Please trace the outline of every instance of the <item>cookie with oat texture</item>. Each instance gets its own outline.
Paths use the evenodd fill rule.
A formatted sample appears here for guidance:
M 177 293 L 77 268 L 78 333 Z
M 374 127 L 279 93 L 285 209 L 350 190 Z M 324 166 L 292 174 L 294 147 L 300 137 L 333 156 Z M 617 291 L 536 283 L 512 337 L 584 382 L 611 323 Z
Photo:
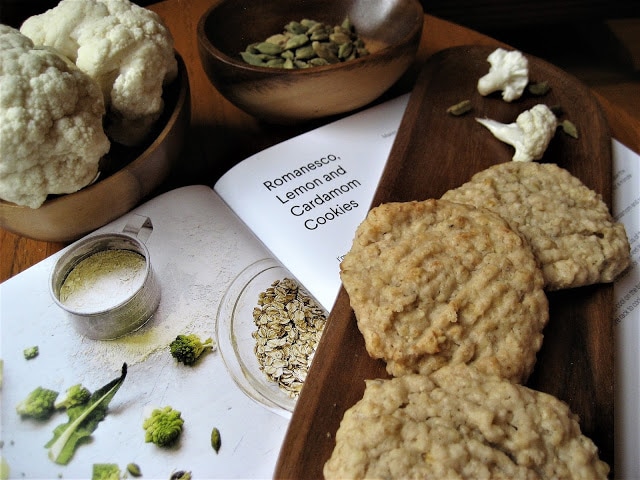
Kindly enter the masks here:
M 367 380 L 363 397 L 345 413 L 336 434 L 336 445 L 324 468 L 324 479 L 401 478 L 476 479 L 480 478 L 531 479 L 606 479 L 610 467 L 599 459 L 597 448 L 589 438 L 582 434 L 577 418 L 565 403 L 550 395 L 492 376 L 482 374 L 473 368 L 460 364 L 442 368 L 430 376 L 414 374 L 386 380 Z
M 503 219 L 489 210 L 442 200 L 432 199 L 420 202 L 391 202 L 373 208 L 357 229 L 351 248 L 341 263 L 340 277 L 347 292 L 369 355 L 385 361 L 388 373 L 395 376 L 411 373 L 428 374 L 450 363 L 472 364 L 484 372 L 517 382 L 524 382 L 532 371 L 543 338 L 542 331 L 549 318 L 547 298 L 543 290 L 543 278 L 529 246 Z
M 630 247 L 624 225 L 614 220 L 600 195 L 583 184 L 579 179 L 555 164 L 534 162 L 507 162 L 495 165 L 476 174 L 466 183 L 445 193 L 441 198 L 445 200 L 469 204 L 489 209 L 502 217 L 527 240 L 542 268 L 546 289 L 550 291 L 613 281 L 630 263 Z

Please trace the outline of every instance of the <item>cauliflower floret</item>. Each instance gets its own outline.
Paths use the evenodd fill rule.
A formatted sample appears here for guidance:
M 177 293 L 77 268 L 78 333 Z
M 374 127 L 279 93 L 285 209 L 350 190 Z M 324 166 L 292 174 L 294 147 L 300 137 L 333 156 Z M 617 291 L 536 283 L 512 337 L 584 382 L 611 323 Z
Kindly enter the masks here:
M 489 119 L 476 118 L 476 120 L 490 130 L 495 137 L 504 142 L 511 145 L 516 149 L 512 161 L 526 161 L 539 160 L 544 154 L 558 126 L 557 116 L 544 104 L 539 104 L 523 112 L 518 116 L 515 123 L 505 124 Z
M 509 102 L 520 98 L 529 81 L 528 76 L 528 60 L 521 52 L 516 50 L 508 51 L 502 48 L 498 48 L 487 57 L 487 61 L 491 64 L 489 72 L 478 80 L 477 89 L 480 94 L 485 96 L 497 91 L 502 91 L 502 97 L 504 101 Z
M 104 132 L 102 123 L 105 109 L 99 86 L 91 78 L 62 56 L 48 48 L 34 48 L 32 41 L 13 28 L 0 24 L 0 199 L 36 209 L 45 201 L 48 194 L 62 194 L 75 192 L 93 181 L 97 174 L 100 158 L 109 151 L 110 143 Z
M 136 145 L 142 142 L 163 110 L 162 88 L 177 77 L 177 62 L 175 57 L 173 37 L 158 15 L 127 0 L 63 0 L 55 7 L 42 14 L 30 17 L 22 25 L 21 32 L 32 39 L 35 44 L 52 46 L 74 61 L 79 68 L 96 80 L 101 87 L 107 108 L 107 119 L 106 130 L 111 139 L 125 145 Z

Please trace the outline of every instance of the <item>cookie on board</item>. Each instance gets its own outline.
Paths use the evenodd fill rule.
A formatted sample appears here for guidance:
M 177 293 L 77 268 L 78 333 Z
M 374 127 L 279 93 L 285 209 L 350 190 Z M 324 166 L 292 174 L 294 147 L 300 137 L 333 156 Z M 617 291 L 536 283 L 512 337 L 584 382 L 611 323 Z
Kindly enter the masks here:
M 528 241 L 541 266 L 547 290 L 557 290 L 594 284 L 612 282 L 630 263 L 630 248 L 624 225 L 614 220 L 601 197 L 566 170 L 554 164 L 534 162 L 507 162 L 495 165 L 474 175 L 469 182 L 444 194 L 441 199 L 488 208 L 501 216 Z
M 456 365 L 442 368 L 430 376 L 414 374 L 386 380 L 367 380 L 363 398 L 346 412 L 336 433 L 336 444 L 331 456 L 324 466 L 324 479 L 402 478 L 467 479 L 491 478 L 517 479 L 606 479 L 610 467 L 598 458 L 598 449 L 591 440 L 582 434 L 577 418 L 565 403 L 550 395 L 495 377 L 485 375 L 466 365 Z
M 372 209 L 358 228 L 351 248 L 342 262 L 340 274 L 369 354 L 386 362 L 387 371 L 395 376 L 411 373 L 428 374 L 450 363 L 472 364 L 484 372 L 497 375 L 515 382 L 524 382 L 532 370 L 543 338 L 542 331 L 549 318 L 547 298 L 543 290 L 543 278 L 529 246 L 502 218 L 488 210 L 442 200 L 386 203 Z

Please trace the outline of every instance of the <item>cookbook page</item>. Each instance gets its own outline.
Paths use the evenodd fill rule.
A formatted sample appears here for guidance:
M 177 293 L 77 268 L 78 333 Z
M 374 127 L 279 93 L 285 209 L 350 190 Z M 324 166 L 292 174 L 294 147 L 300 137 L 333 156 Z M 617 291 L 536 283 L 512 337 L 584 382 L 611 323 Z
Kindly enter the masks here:
M 339 265 L 343 255 L 349 250 L 357 226 L 365 217 L 392 145 L 408 99 L 407 94 L 304 134 L 260 152 L 235 166 L 216 183 L 215 190 L 267 247 L 327 310 L 331 309 L 340 286 Z
M 247 265 L 271 256 L 209 186 L 188 186 L 156 197 L 123 217 L 102 228 L 98 232 L 121 232 L 134 215 L 150 218 L 153 228 L 145 242 L 160 289 L 160 305 L 151 319 L 143 328 L 122 338 L 108 341 L 91 340 L 78 334 L 63 311 L 53 301 L 49 293 L 49 277 L 56 261 L 67 249 L 52 256 L 0 285 L 0 357 L 4 363 L 0 393 L 0 454 L 9 473 L 1 478 L 24 479 L 89 479 L 94 463 L 115 463 L 123 470 L 129 462 L 137 463 L 146 479 L 168 479 L 176 470 L 190 471 L 194 478 L 270 478 L 289 419 L 250 399 L 232 380 L 219 349 L 204 355 L 194 366 L 179 365 L 170 354 L 168 345 L 180 333 L 196 333 L 203 339 L 215 336 L 216 314 L 227 290 Z M 20 417 L 15 408 L 38 385 L 59 392 L 61 397 L 70 386 L 80 383 L 93 391 L 119 376 L 123 361 L 129 365 L 127 377 L 109 405 L 107 415 L 87 440 L 80 445 L 67 465 L 60 465 L 49 459 L 46 444 L 53 436 L 54 429 L 68 420 L 63 410 L 42 421 Z M 161 447 L 145 442 L 143 423 L 151 408 L 167 406 L 180 410 L 185 425 L 179 443 L 171 447 Z M 217 454 L 211 446 L 211 433 L 214 426 L 220 431 L 222 446 Z M 39 346 L 39 356 L 30 360 L 24 359 L 23 350 L 32 346 Z
M 640 441 L 640 418 L 638 406 L 640 395 L 640 269 L 638 265 L 640 258 L 640 157 L 621 143 L 613 141 L 613 187 L 614 217 L 625 225 L 631 248 L 631 266 L 614 284 L 615 300 L 615 315 L 616 367 L 615 436 L 616 478 L 640 478 L 640 458 L 637 454 Z

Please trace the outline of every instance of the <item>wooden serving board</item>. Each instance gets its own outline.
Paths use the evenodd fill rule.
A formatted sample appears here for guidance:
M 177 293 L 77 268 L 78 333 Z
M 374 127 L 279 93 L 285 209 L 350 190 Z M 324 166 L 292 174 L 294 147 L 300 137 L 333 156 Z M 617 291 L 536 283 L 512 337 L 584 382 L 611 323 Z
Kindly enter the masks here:
M 373 201 L 372 207 L 384 202 L 438 198 L 447 190 L 461 185 L 475 173 L 497 163 L 511 161 L 514 149 L 493 137 L 474 117 L 487 117 L 507 123 L 513 122 L 518 114 L 538 103 L 563 107 L 564 116 L 577 126 L 580 139 L 574 139 L 558 130 L 542 161 L 553 162 L 568 170 L 601 195 L 607 204 L 611 206 L 611 142 L 607 123 L 598 103 L 587 88 L 561 70 L 537 58 L 528 56 L 531 82 L 547 81 L 552 89 L 544 97 L 534 97 L 526 93 L 519 101 L 508 104 L 497 94 L 482 98 L 476 91 L 477 80 L 488 71 L 487 57 L 494 47 L 464 46 L 444 50 L 430 58 L 421 70 Z M 613 416 L 614 372 L 612 305 L 613 290 L 610 284 L 549 293 L 550 318 L 534 372 L 528 381 L 528 386 L 554 395 L 568 403 L 574 413 L 579 414 L 582 431 L 599 446 L 601 458 L 613 467 Z M 295 410 L 276 465 L 275 478 L 321 478 L 323 466 L 334 448 L 334 437 L 345 411 L 362 397 L 365 379 L 387 377 L 383 363 L 368 356 L 344 287 L 338 295 Z M 465 116 L 455 117 L 446 113 L 448 107 L 466 99 L 471 99 L 473 110 Z

